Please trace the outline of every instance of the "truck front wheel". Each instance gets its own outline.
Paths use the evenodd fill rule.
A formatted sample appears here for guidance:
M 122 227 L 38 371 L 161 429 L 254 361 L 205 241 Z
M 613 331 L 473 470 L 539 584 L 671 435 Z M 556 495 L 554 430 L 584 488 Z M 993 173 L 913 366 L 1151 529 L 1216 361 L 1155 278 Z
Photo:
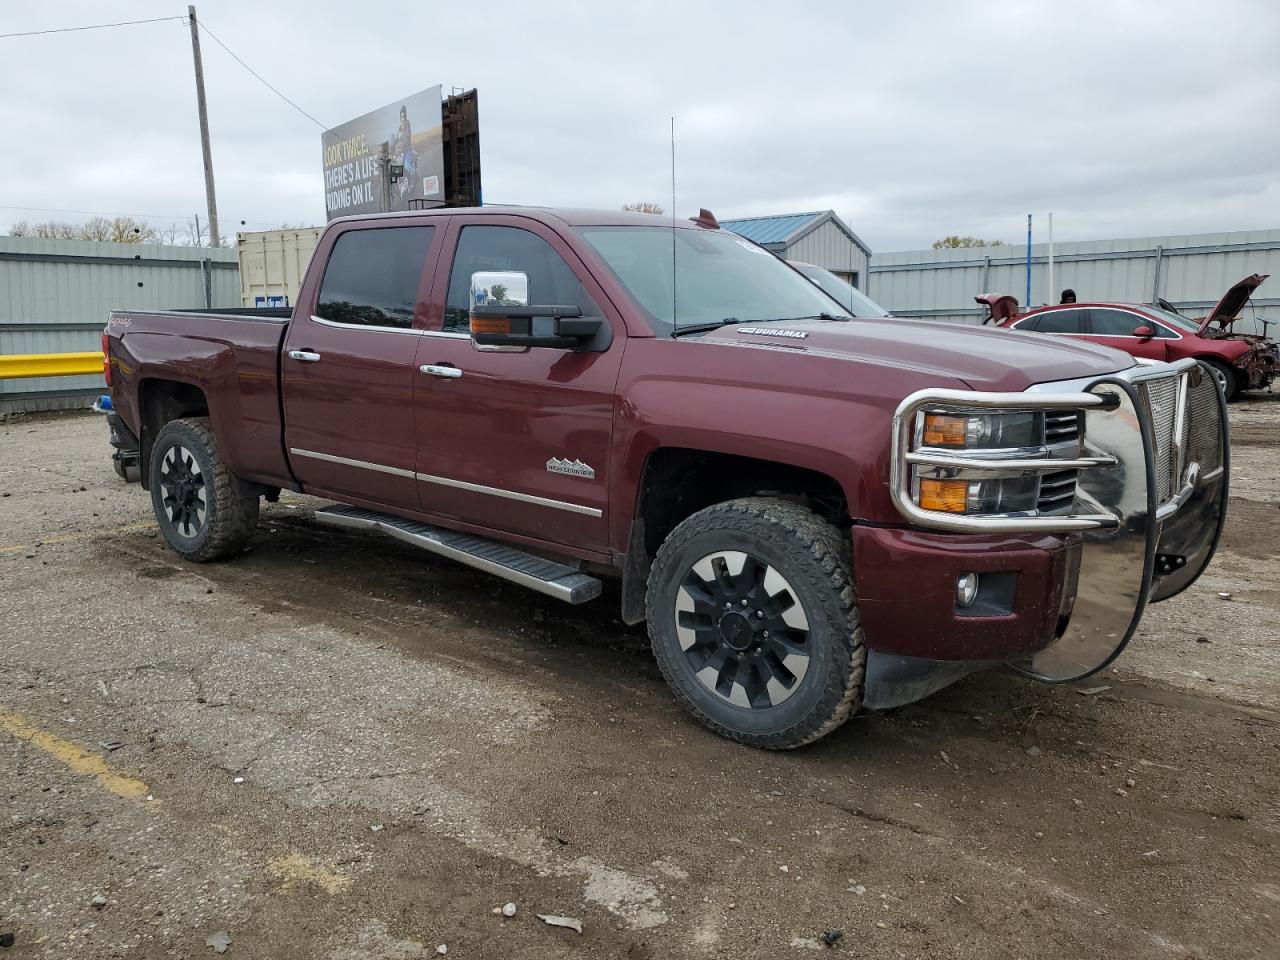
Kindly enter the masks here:
M 763 749 L 788 749 L 805 745 L 834 730 L 856 711 L 861 701 L 866 658 L 851 575 L 847 540 L 838 529 L 801 505 L 770 498 L 744 498 L 708 507 L 681 522 L 661 545 L 649 576 L 646 604 L 649 635 L 659 666 L 679 701 L 705 726 L 726 737 Z
M 231 473 L 219 455 L 217 442 L 208 418 L 191 418 L 168 422 L 160 431 L 152 447 L 150 461 L 150 489 L 155 514 L 167 543 L 176 553 L 193 562 L 206 562 L 225 558 L 239 551 L 248 540 L 256 526 L 259 506 L 258 496 L 248 491 Z

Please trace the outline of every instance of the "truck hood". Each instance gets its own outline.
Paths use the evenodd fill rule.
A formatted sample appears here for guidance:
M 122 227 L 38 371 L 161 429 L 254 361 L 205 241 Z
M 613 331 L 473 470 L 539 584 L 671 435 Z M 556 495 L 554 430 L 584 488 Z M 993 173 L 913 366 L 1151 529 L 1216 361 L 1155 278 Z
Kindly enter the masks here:
M 1034 384 L 1106 374 L 1133 366 L 1130 355 L 1097 344 L 1005 329 L 887 318 L 840 321 L 777 322 L 726 326 L 706 335 L 707 339 L 721 343 L 844 358 L 935 376 L 941 380 L 961 380 L 972 389 L 988 391 L 1021 391 Z
M 1254 274 L 1246 277 L 1229 288 L 1211 312 L 1201 320 L 1200 331 L 1202 335 L 1212 324 L 1216 323 L 1225 329 L 1230 325 L 1243 309 L 1257 288 L 1266 280 L 1269 275 Z

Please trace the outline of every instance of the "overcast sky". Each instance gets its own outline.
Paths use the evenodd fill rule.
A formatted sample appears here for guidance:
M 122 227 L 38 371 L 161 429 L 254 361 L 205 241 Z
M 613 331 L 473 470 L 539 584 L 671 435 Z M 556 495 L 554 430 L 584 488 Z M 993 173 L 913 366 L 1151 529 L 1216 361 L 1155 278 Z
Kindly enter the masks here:
M 1021 243 L 1027 213 L 1055 212 L 1055 237 L 1066 240 L 1280 227 L 1280 4 L 1274 0 L 1052 2 L 608 2 L 295 2 L 202 0 L 198 13 L 229 47 L 327 127 L 434 84 L 479 89 L 485 201 L 615 208 L 628 201 L 655 201 L 670 209 L 669 116 L 676 116 L 679 215 L 707 206 L 721 218 L 833 208 L 877 251 L 918 248 L 952 232 Z M 188 28 L 171 21 L 115 29 L 0 40 L 0 122 L 9 146 L 0 153 L 0 229 L 16 220 L 85 219 L 68 209 L 185 219 L 205 206 Z M 203 50 L 223 233 L 324 221 L 319 127 L 284 103 L 208 39 Z M 185 14 L 185 3 L 114 0 L 21 4 L 7 0 L 0 9 L 0 33 Z

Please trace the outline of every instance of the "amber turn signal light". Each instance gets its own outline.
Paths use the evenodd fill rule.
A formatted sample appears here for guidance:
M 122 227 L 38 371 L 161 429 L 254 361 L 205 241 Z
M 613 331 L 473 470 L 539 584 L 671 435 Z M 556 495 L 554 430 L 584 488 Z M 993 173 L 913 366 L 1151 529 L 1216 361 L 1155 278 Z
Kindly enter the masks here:
M 505 335 L 511 333 L 511 323 L 508 317 L 485 317 L 471 316 L 470 321 L 470 329 L 472 333 Z
M 924 446 L 937 447 L 964 447 L 966 443 L 966 435 L 967 417 L 935 413 L 929 413 L 925 415 L 922 441 Z
M 922 509 L 944 512 L 964 513 L 966 509 L 968 482 L 963 480 L 920 479 L 919 484 L 919 504 Z

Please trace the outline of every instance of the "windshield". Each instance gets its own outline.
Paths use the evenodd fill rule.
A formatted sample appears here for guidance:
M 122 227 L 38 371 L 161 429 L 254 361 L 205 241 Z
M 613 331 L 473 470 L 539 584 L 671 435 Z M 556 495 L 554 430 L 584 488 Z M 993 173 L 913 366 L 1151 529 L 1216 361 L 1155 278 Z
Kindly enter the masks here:
M 1144 311 L 1151 314 L 1164 323 L 1180 331 L 1195 333 L 1199 331 L 1200 323 L 1158 307 L 1142 306 Z
M 827 269 L 808 264 L 792 262 L 792 266 L 816 285 L 838 301 L 843 306 L 858 317 L 887 317 L 892 315 L 852 285 Z
M 645 309 L 658 334 L 671 334 L 678 329 L 729 322 L 752 323 L 815 317 L 822 314 L 847 319 L 850 315 L 767 251 L 731 233 L 661 226 L 595 226 L 579 228 L 581 235 L 603 259 L 639 305 Z M 675 289 L 673 298 L 673 258 Z

